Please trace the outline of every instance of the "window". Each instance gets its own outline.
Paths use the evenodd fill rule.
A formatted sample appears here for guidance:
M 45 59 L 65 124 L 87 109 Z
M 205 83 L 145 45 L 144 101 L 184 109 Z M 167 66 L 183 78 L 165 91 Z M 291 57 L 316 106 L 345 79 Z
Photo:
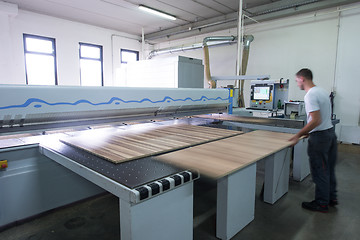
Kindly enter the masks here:
M 129 50 L 125 49 L 121 49 L 121 63 L 128 64 L 126 63 L 137 61 L 139 60 L 139 52 L 137 51 Z
M 57 77 L 56 60 L 55 39 L 45 37 L 26 34 L 23 34 L 24 48 L 25 61 L 26 79 L 26 84 L 33 85 L 57 85 Z
M 79 47 L 80 69 L 80 78 L 82 86 L 103 86 L 103 59 L 102 46 L 84 43 L 79 43 Z

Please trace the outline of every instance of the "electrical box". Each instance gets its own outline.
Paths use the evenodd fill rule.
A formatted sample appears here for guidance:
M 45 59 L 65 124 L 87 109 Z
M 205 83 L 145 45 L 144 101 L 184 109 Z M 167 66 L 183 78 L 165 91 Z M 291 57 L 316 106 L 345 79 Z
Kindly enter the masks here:
M 274 93 L 274 83 L 270 81 L 259 81 L 255 80 L 257 81 L 251 81 L 250 105 L 250 108 L 254 109 L 265 110 L 269 110 L 273 109 Z
M 286 116 L 291 116 L 291 118 L 294 118 L 296 116 L 303 116 L 306 114 L 304 102 L 303 101 L 289 102 L 285 101 L 285 108 L 284 112 Z
M 265 80 L 255 80 L 251 81 L 250 104 L 251 109 L 267 110 L 280 109 L 284 109 L 285 103 L 288 99 L 288 92 L 289 84 L 288 80 L 283 81 L 282 79 L 277 81 Z

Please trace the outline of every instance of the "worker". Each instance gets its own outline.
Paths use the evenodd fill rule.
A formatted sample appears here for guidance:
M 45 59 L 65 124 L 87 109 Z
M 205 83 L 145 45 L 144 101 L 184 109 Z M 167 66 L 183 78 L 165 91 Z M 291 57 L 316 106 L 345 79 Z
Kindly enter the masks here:
M 335 166 L 337 155 L 337 139 L 331 119 L 331 107 L 329 95 L 325 90 L 317 86 L 313 82 L 313 75 L 311 70 L 304 68 L 296 73 L 296 81 L 299 88 L 306 91 L 306 94 L 304 98 L 306 114 L 307 114 L 307 124 L 296 134 L 290 140 L 294 146 L 302 136 L 309 137 L 308 142 L 308 153 L 312 177 L 315 184 L 315 200 L 310 202 L 303 202 L 302 207 L 309 210 L 323 212 L 327 212 L 330 206 L 334 206 L 338 204 L 336 187 Z

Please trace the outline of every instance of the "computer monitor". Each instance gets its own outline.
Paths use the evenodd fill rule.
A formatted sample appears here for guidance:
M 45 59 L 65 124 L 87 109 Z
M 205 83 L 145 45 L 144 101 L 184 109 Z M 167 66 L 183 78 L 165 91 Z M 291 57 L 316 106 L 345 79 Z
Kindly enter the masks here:
M 269 101 L 270 99 L 270 86 L 255 86 L 254 89 L 253 100 L 260 100 Z

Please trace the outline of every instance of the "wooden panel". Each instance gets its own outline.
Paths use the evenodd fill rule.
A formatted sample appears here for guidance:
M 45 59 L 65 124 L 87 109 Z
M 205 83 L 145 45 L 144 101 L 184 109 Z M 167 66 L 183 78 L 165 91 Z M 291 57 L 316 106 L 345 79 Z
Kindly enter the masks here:
M 104 158 L 112 162 L 117 163 L 145 157 L 167 152 L 211 141 L 241 134 L 243 132 L 221 129 L 200 126 L 184 125 L 174 125 L 168 126 L 151 124 L 144 126 L 133 126 L 127 129 L 114 128 L 103 130 L 96 130 L 88 131 L 78 136 L 60 139 L 60 141 L 75 147 L 80 148 L 93 154 Z
M 34 136 L 36 134 L 32 134 L 28 133 L 29 134 L 18 134 L 6 135 L 0 136 L 0 140 L 13 139 L 18 139 L 24 137 Z
M 35 133 L 27 133 L 25 134 L 16 134 L 6 135 L 0 136 L 0 149 L 5 148 L 21 146 L 31 144 L 22 140 L 25 138 L 26 138 L 32 137 L 40 134 Z
M 15 147 L 23 146 L 28 145 L 38 144 L 44 141 L 48 141 L 48 138 L 57 138 L 65 136 L 69 136 L 67 132 L 66 133 L 64 128 L 64 131 L 59 130 L 51 131 L 46 131 L 46 135 L 43 135 L 39 133 L 19 134 L 0 136 L 0 149 L 4 148 Z M 66 131 L 69 131 L 72 129 L 66 129 Z
M 26 145 L 25 143 L 18 138 L 10 138 L 8 139 L 0 139 L 0 149 L 5 148 L 7 148 L 19 146 Z M 1 158 L 0 160 L 2 160 Z
M 225 121 L 225 120 L 230 121 L 239 121 L 239 118 L 243 118 L 241 116 L 225 114 L 206 114 L 204 115 L 195 115 L 192 117 L 200 118 L 213 119 Z
M 294 135 L 292 134 L 291 134 L 258 130 L 240 135 L 185 149 L 158 156 L 157 159 L 174 165 L 189 169 L 195 169 L 200 171 L 200 173 L 213 178 L 219 178 L 229 174 L 257 161 L 262 159 L 287 147 L 291 144 L 288 140 Z

